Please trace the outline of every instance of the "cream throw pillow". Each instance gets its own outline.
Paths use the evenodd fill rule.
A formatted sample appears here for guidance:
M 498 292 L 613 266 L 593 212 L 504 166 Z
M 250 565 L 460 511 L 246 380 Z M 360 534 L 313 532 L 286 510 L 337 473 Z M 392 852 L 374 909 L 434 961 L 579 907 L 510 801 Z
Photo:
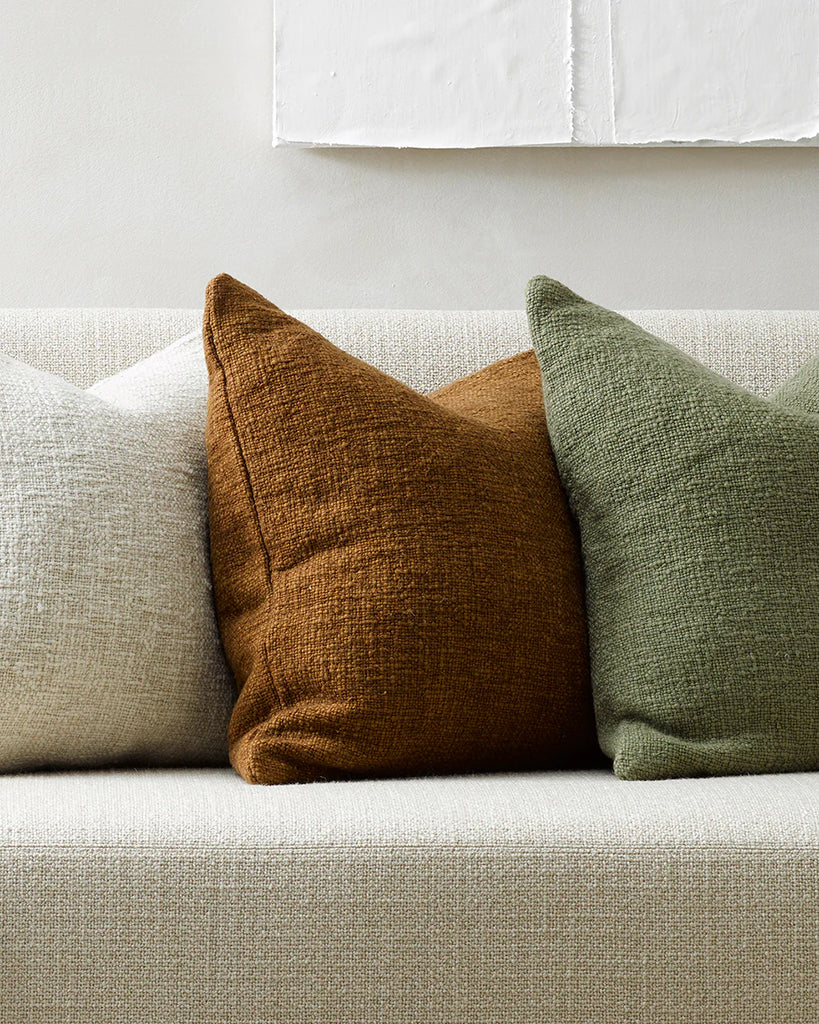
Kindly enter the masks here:
M 221 649 L 213 611 L 208 557 L 204 425 L 207 385 L 200 334 L 193 334 L 124 372 L 84 392 L 65 381 L 0 355 L 0 770 L 119 764 L 227 764 L 226 733 L 235 691 Z

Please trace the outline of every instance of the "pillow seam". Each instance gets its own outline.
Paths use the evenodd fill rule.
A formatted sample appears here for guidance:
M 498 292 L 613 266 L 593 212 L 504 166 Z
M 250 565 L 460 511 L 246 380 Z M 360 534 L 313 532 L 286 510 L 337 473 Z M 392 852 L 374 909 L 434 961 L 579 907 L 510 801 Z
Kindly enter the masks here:
M 266 596 L 265 600 L 266 608 L 265 618 L 268 623 L 271 617 L 273 595 L 272 576 L 272 559 L 261 527 L 251 475 L 240 437 L 229 393 L 227 369 L 219 354 L 210 325 L 208 325 L 207 343 L 214 361 L 218 368 L 221 378 L 221 389 L 229 419 L 232 434 L 246 486 L 258 543 L 264 557 L 265 563 Z M 284 708 L 285 703 L 271 671 L 267 631 L 262 642 L 265 671 L 271 686 L 278 698 L 281 707 Z M 250 773 L 254 782 L 258 781 L 253 752 L 250 751 Z

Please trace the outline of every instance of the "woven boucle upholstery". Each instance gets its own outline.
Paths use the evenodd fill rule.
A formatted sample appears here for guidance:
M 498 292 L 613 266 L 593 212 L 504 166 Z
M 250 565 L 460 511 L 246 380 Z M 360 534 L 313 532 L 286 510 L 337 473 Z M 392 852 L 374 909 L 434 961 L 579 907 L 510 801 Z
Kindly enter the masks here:
M 531 347 L 524 311 L 295 310 L 291 312 L 337 345 L 425 393 L 496 360 Z M 23 361 L 58 374 L 83 387 L 118 372 L 201 325 L 202 310 L 98 309 L 0 309 L 0 350 Z M 819 349 L 819 311 L 648 310 L 625 313 L 647 328 L 748 388 L 767 395 Z M 401 339 L 401 344 L 384 345 L 384 339 Z
M 604 771 L 250 787 L 229 769 L 18 776 L 0 779 L 0 1020 L 20 1024 L 414 1024 L 815 1024 L 819 993 L 819 775 L 802 774 L 626 784 Z

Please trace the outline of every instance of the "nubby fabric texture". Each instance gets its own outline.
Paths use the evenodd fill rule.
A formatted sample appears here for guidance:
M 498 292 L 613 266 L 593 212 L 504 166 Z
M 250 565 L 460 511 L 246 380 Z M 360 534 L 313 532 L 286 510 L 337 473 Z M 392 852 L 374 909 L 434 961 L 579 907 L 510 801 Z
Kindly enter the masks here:
M 535 348 L 543 373 L 545 404 L 556 461 L 580 529 L 586 584 L 592 680 L 600 743 L 621 778 L 636 779 L 819 769 L 819 360 L 814 360 L 769 400 L 747 392 L 621 316 L 591 304 L 546 277 L 529 283 L 528 309 Z
M 425 394 L 498 360 L 532 347 L 525 310 L 482 310 L 314 309 L 288 311 L 339 347 Z M 194 330 L 201 331 L 202 310 L 77 308 L 73 309 L 0 309 L 0 351 L 30 365 L 56 374 L 81 388 L 124 370 Z M 819 310 L 654 310 L 624 312 L 643 328 L 666 339 L 749 390 L 768 395 L 816 353 L 819 330 Z
M 11 775 L 0 779 L 0 1005 L 4 1024 L 488 1024 L 813 1024 L 819 1002 L 819 944 L 815 941 L 819 875 L 819 773 L 622 784 L 607 770 L 461 776 L 250 787 L 229 769 L 174 770 Z
M 86 392 L 54 376 L 0 355 L 0 770 L 116 764 L 226 764 L 226 730 L 235 691 L 220 646 L 212 603 L 207 542 L 204 418 L 206 387 L 200 339 L 196 334 Z
M 251 783 L 278 783 L 353 776 L 492 770 L 576 764 L 598 756 L 591 709 L 581 571 L 576 541 L 550 452 L 537 365 L 532 352 L 506 359 L 427 398 L 346 353 L 225 274 L 208 286 L 203 333 L 210 380 L 207 428 L 212 563 L 218 615 L 226 651 L 241 692 L 230 726 L 231 763 Z

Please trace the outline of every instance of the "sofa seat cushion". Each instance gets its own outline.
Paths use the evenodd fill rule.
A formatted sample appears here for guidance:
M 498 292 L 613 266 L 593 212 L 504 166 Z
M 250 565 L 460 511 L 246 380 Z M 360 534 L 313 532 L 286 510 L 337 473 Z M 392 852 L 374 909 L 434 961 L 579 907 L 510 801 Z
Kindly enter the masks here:
M 625 783 L 602 771 L 321 783 L 288 787 L 250 787 L 226 769 L 200 769 L 17 775 L 0 778 L 0 989 L 4 1020 L 68 1024 L 139 1020 L 192 1024 L 494 1022 L 595 1022 L 815 1022 L 819 973 L 816 921 L 819 904 L 819 773 Z

